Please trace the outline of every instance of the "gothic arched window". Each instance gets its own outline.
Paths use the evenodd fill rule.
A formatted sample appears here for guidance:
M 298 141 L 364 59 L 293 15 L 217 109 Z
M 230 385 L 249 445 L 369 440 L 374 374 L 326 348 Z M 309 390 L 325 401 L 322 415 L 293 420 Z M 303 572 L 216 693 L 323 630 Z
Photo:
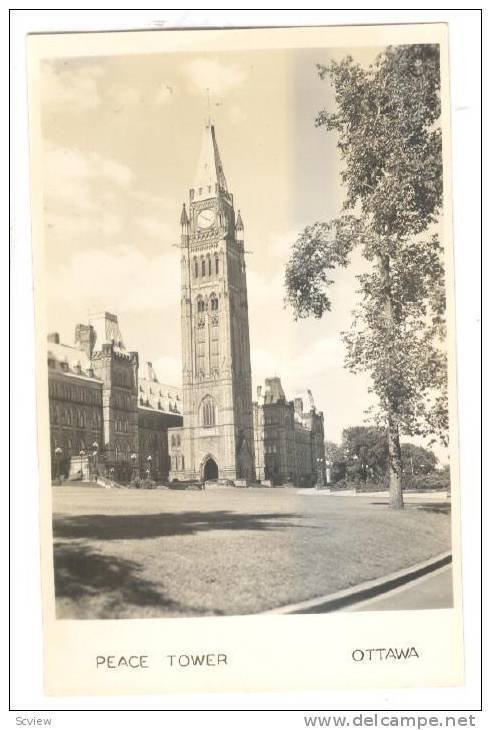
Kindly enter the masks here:
M 194 259 L 194 272 L 195 278 L 198 278 L 199 274 L 199 270 L 198 261 L 196 257 Z
M 215 274 L 219 275 L 219 259 L 217 256 L 215 259 Z
M 201 422 L 203 426 L 208 427 L 215 425 L 215 405 L 212 396 L 207 396 L 202 400 L 201 413 Z
M 218 310 L 218 299 L 215 293 L 212 293 L 210 296 L 210 304 L 211 310 Z
M 201 273 L 202 277 L 205 277 L 206 275 L 206 262 L 204 258 L 202 258 L 201 263 Z
M 200 295 L 197 300 L 197 308 L 198 312 L 204 312 L 205 310 L 205 303 L 202 297 Z
M 208 254 L 207 258 L 208 264 L 208 276 L 211 276 L 212 274 L 212 263 L 211 258 Z

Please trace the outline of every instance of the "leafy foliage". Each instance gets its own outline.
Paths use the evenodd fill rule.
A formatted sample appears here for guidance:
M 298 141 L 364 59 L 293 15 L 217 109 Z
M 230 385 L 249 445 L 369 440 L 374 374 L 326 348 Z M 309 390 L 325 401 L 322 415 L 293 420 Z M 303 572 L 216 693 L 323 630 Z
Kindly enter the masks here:
M 343 449 L 334 442 L 329 441 L 325 443 L 325 450 L 326 466 L 328 466 L 329 472 L 329 479 L 330 483 L 336 483 L 345 478 L 347 465 L 345 455 Z
M 322 79 L 329 79 L 335 91 L 336 111 L 321 110 L 315 124 L 336 134 L 342 163 L 341 178 L 346 194 L 342 216 L 328 222 L 319 222 L 305 228 L 293 246 L 285 274 L 286 299 L 297 318 L 312 316 L 319 318 L 331 309 L 329 293 L 334 268 L 349 266 L 352 251 L 359 247 L 367 263 L 367 272 L 358 276 L 359 300 L 350 329 L 342 335 L 347 346 L 346 365 L 352 372 L 369 371 L 379 407 L 371 414 L 389 436 L 389 467 L 400 492 L 402 466 L 398 433 L 434 437 L 446 444 L 448 436 L 447 393 L 447 368 L 445 350 L 445 290 L 442 246 L 436 231 L 442 203 L 442 157 L 441 152 L 439 47 L 432 45 L 388 47 L 367 70 L 349 58 L 317 68 Z
M 355 484 L 365 483 L 387 485 L 389 455 L 387 429 L 367 426 L 355 426 L 343 430 L 342 442 L 339 446 L 333 442 L 325 442 L 326 461 L 330 464 L 330 482 L 335 483 L 342 480 Z M 403 482 L 406 487 L 414 483 L 421 487 L 446 484 L 450 476 L 440 477 L 441 472 L 436 472 L 437 458 L 432 450 L 409 443 L 401 443 Z M 423 479 L 429 475 L 432 479 Z
M 437 461 L 435 454 L 431 450 L 409 443 L 402 443 L 401 450 L 403 469 L 404 474 L 419 475 L 425 475 L 434 471 L 436 467 Z

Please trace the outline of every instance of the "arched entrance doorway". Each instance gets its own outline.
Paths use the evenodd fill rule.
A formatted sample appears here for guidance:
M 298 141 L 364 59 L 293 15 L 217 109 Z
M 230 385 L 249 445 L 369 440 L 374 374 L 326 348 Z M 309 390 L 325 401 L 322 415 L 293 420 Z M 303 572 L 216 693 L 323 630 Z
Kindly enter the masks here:
M 218 466 L 216 462 L 212 457 L 208 457 L 204 465 L 203 472 L 203 477 L 204 481 L 212 481 L 218 479 Z

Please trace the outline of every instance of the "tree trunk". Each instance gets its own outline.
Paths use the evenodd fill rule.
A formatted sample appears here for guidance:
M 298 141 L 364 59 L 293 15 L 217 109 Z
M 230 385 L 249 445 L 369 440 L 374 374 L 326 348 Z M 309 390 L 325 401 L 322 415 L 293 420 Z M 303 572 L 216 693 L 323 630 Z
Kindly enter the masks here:
M 402 493 L 402 462 L 399 435 L 399 428 L 391 402 L 391 398 L 389 393 L 387 409 L 388 442 L 389 458 L 389 506 L 393 509 L 403 509 L 404 505 Z M 394 338 L 395 325 L 390 276 L 390 262 L 389 255 L 380 256 L 380 266 L 385 302 L 385 315 L 387 327 L 387 335 L 391 345 Z M 392 348 L 388 346 L 389 354 Z M 393 380 L 391 376 L 391 385 Z
M 402 463 L 398 425 L 390 413 L 388 419 L 388 437 L 389 459 L 389 506 L 393 509 L 403 509 L 404 505 L 402 493 Z

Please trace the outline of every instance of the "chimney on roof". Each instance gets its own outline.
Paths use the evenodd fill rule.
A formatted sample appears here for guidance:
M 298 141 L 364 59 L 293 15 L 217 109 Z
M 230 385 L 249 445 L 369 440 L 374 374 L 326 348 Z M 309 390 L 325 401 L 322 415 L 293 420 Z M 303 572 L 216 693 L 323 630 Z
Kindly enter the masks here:
M 294 406 L 295 412 L 299 414 L 303 414 L 303 401 L 301 397 L 296 397 L 294 400 Z
M 58 332 L 53 332 L 48 334 L 47 339 L 49 343 L 58 344 L 60 343 L 60 336 Z
M 153 367 L 152 362 L 148 361 L 147 360 L 146 366 L 147 364 L 147 379 L 152 382 L 158 382 L 158 377 L 157 379 L 156 373 Z
M 75 345 L 80 349 L 84 351 L 89 358 L 91 358 L 93 353 L 94 347 L 96 340 L 96 334 L 93 325 L 77 324 L 75 330 Z

